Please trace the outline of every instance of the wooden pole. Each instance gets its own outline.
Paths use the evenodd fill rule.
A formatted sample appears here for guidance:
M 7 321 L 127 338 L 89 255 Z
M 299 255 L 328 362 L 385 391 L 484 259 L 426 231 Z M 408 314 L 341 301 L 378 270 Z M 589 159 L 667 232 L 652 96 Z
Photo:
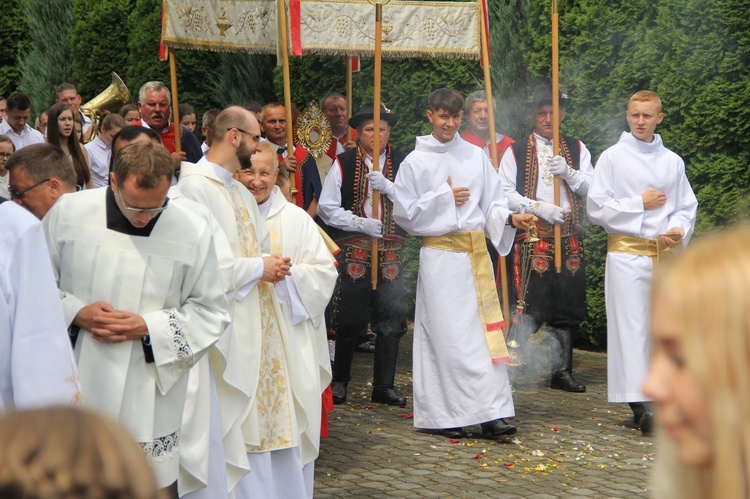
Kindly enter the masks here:
M 175 137 L 175 152 L 181 152 L 181 128 L 179 110 L 178 87 L 177 82 L 176 59 L 174 48 L 169 48 L 169 59 L 171 83 L 172 111 L 172 117 L 174 125 Z M 157 130 L 158 134 L 161 131 Z
M 552 90 L 553 124 L 553 154 L 556 156 L 560 154 L 560 118 L 559 87 L 559 20 L 557 0 L 552 0 Z M 561 228 L 560 224 L 554 224 L 554 257 L 555 273 L 562 273 L 561 250 Z M 561 205 L 560 195 L 561 181 L 559 176 L 554 176 L 554 203 L 557 207 Z
M 373 161 L 373 171 L 379 171 L 380 145 L 380 122 L 381 100 L 381 65 L 382 35 L 382 3 L 375 3 L 376 11 L 375 34 L 374 77 L 374 88 L 373 111 L 374 130 Z M 371 282 L 373 290 L 377 289 L 378 275 L 378 256 L 379 238 L 372 238 Z M 379 219 L 379 206 L 380 200 L 379 191 L 373 189 L 372 194 L 372 219 Z
M 482 55 L 485 89 L 487 100 L 490 139 L 489 144 L 490 158 L 495 171 L 499 171 L 499 161 L 495 138 L 496 138 L 494 103 L 491 84 L 489 48 L 487 42 L 487 27 L 483 19 L 481 25 Z M 506 258 L 499 256 L 498 261 L 501 277 L 501 287 L 503 314 L 506 326 L 505 329 L 506 336 L 509 329 L 510 321 L 510 315 L 508 281 Z
M 352 115 L 352 108 L 353 88 L 352 83 L 353 77 L 352 58 L 351 54 L 347 56 L 346 71 L 346 99 L 347 105 L 347 121 Z M 352 128 L 347 126 L 347 130 L 346 141 L 351 143 L 352 139 Z
M 289 53 L 287 27 L 286 6 L 285 0 L 278 0 L 277 4 L 279 24 L 279 32 L 281 53 L 283 74 L 283 81 L 284 101 L 286 116 L 287 155 L 293 157 L 294 150 L 292 110 L 289 59 Z M 298 193 L 296 186 L 296 172 L 289 174 L 292 197 Z

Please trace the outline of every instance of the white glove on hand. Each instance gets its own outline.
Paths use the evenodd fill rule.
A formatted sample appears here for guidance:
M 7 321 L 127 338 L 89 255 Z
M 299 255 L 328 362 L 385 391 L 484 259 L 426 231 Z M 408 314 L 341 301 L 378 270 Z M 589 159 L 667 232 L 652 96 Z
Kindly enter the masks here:
M 550 159 L 550 170 L 553 175 L 557 175 L 566 180 L 570 179 L 574 174 L 574 170 L 571 169 L 567 163 L 566 159 L 561 156 L 555 156 Z
M 377 219 L 354 216 L 353 220 L 354 228 L 358 231 L 366 234 L 372 237 L 378 238 L 382 238 L 382 221 Z
M 536 201 L 529 204 L 529 212 L 539 217 L 552 224 L 560 224 L 564 223 L 563 209 L 551 203 Z
M 374 171 L 367 174 L 367 178 L 372 188 L 381 192 L 386 195 L 391 196 L 395 192 L 395 188 L 393 182 L 384 177 L 384 175 L 379 171 Z

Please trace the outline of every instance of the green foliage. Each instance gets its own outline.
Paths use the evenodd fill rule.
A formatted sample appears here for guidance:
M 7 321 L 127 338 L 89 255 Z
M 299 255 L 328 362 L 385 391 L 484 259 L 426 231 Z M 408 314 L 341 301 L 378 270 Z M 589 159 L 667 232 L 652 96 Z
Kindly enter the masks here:
M 57 85 L 70 79 L 72 72 L 70 45 L 71 36 L 74 24 L 73 5 L 69 0 L 21 0 L 22 13 L 28 23 L 29 37 L 29 49 L 20 64 L 20 90 L 27 94 L 31 100 L 34 112 L 38 112 L 52 104 L 55 98 L 54 91 Z
M 28 28 L 20 6 L 21 0 L 6 0 L 3 6 L 3 14 L 0 18 L 0 96 L 7 96 L 19 87 L 19 55 L 24 51 L 28 41 Z
M 96 96 L 112 83 L 111 71 L 117 72 L 122 78 L 128 66 L 128 31 L 122 28 L 128 25 L 128 17 L 134 2 L 130 0 L 110 0 L 106 2 L 95 0 L 76 0 L 74 8 L 76 23 L 72 33 L 71 51 L 73 60 L 73 69 L 72 82 L 76 84 L 79 93 L 85 102 Z
M 242 104 L 249 101 L 255 101 L 265 103 L 277 100 L 274 93 L 273 80 L 275 61 L 275 57 L 260 55 L 253 55 L 242 53 L 223 53 L 216 55 L 220 61 L 217 70 L 209 74 L 208 78 L 214 91 L 212 96 L 214 105 L 221 108 L 234 104 Z

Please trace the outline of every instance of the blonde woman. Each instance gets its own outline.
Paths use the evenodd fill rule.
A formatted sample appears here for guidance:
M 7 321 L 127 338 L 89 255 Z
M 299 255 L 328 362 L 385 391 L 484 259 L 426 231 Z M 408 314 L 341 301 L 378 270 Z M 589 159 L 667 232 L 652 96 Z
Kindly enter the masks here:
M 651 326 L 653 353 L 643 391 L 655 402 L 661 435 L 653 498 L 750 498 L 750 337 L 750 226 L 743 225 L 696 242 L 673 262 L 663 268 L 657 278 L 653 292 Z
M 70 407 L 60 407 L 30 411 L 9 412 L 0 417 L 0 497 L 7 498 L 41 499 L 45 498 L 68 499 L 78 498 L 97 499 L 159 499 L 153 474 L 143 454 L 123 426 L 107 417 L 91 411 Z

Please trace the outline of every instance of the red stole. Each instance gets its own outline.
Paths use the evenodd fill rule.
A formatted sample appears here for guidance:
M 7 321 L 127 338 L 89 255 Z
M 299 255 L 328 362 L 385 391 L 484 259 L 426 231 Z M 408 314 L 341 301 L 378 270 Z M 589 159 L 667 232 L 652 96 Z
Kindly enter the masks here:
M 297 163 L 297 167 L 294 175 L 295 175 L 294 185 L 297 192 L 293 194 L 295 203 L 298 207 L 303 208 L 304 206 L 303 191 L 303 177 L 302 168 L 303 164 L 307 159 L 309 152 L 303 147 L 299 145 L 294 145 L 294 156 Z M 277 153 L 279 164 L 283 161 L 283 157 L 282 153 Z M 287 153 L 288 155 L 288 148 Z
M 473 133 L 469 128 L 460 134 L 464 140 L 474 145 L 483 149 L 487 146 L 487 142 Z M 510 137 L 505 134 L 500 141 L 496 143 L 498 162 L 502 159 L 504 153 L 515 141 Z

